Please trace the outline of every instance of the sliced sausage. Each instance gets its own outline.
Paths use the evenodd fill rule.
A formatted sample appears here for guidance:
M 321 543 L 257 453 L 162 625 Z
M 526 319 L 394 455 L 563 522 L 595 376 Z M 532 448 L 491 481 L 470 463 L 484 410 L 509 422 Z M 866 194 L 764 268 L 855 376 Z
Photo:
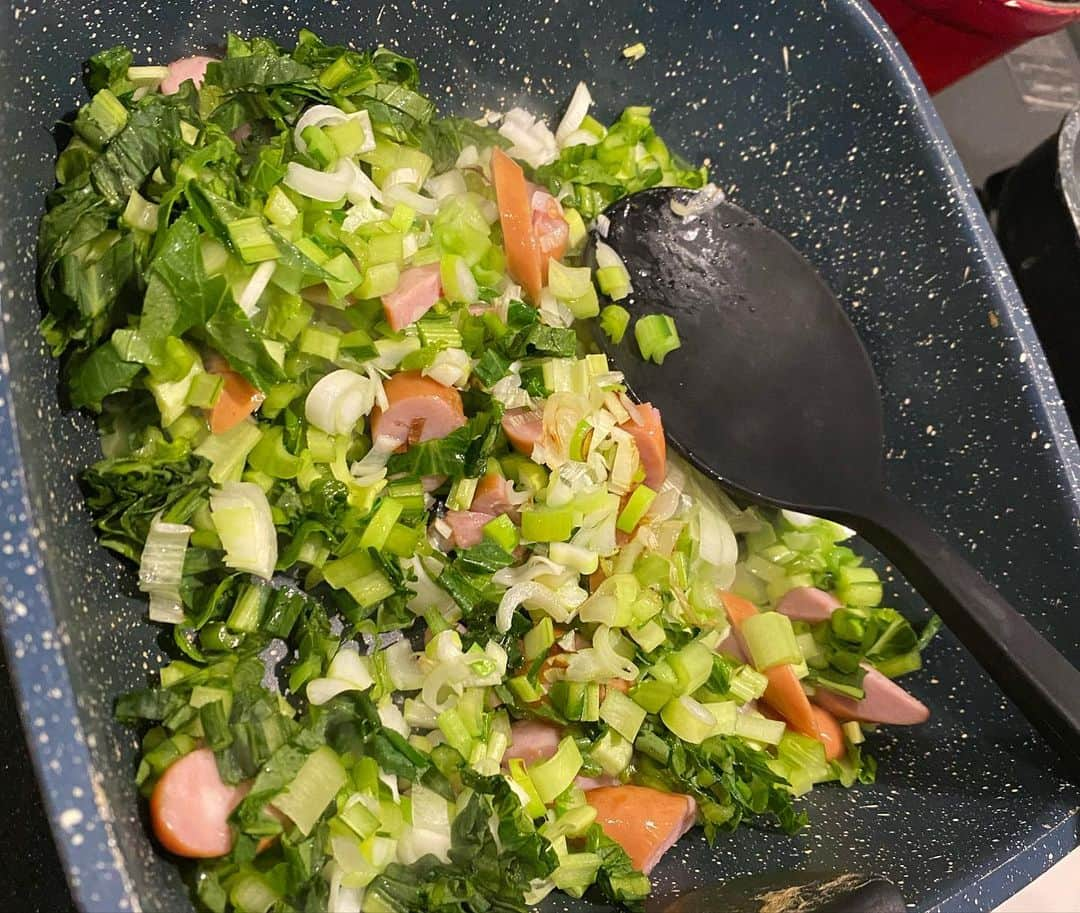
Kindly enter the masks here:
M 863 680 L 864 698 L 857 700 L 819 687 L 813 697 L 813 702 L 831 713 L 841 721 L 853 721 L 898 725 L 915 725 L 926 721 L 930 715 L 929 709 L 921 702 L 879 671 L 864 663 L 863 668 L 867 671 Z
M 502 427 L 510 443 L 516 451 L 527 456 L 531 456 L 533 448 L 543 435 L 543 409 L 520 407 L 506 411 L 502 419 Z
M 660 411 L 648 403 L 637 405 L 637 415 L 619 427 L 626 431 L 633 437 L 641 459 L 641 463 L 646 475 L 645 484 L 654 491 L 658 491 L 666 476 L 666 441 Z
M 496 518 L 494 514 L 469 510 L 467 511 L 447 511 L 444 518 L 452 531 L 452 535 L 450 545 L 455 548 L 470 548 L 480 543 L 483 538 L 483 527 L 492 520 Z
M 597 810 L 597 821 L 607 836 L 622 846 L 637 869 L 648 874 L 668 849 L 694 825 L 697 810 L 696 803 L 692 797 L 633 785 L 623 785 L 586 791 L 586 802 Z
M 828 620 L 833 612 L 841 606 L 841 602 L 832 594 L 815 587 L 796 587 L 785 593 L 776 606 L 776 611 L 794 620 L 815 623 Z
M 818 732 L 818 739 L 824 745 L 827 760 L 837 760 L 845 754 L 846 748 L 844 736 L 839 721 L 830 712 L 819 706 L 811 706 Z
M 161 93 L 167 95 L 175 94 L 186 80 L 192 80 L 196 89 L 200 88 L 204 80 L 207 67 L 215 58 L 203 56 L 194 56 L 178 59 L 168 64 L 168 74 L 159 86 Z
M 787 724 L 797 731 L 812 738 L 819 738 L 820 734 L 810 703 L 791 664 L 781 664 L 762 671 L 769 681 L 764 696 L 764 701 L 784 719 Z M 727 591 L 721 591 L 721 596 L 736 638 L 744 654 L 750 655 L 740 631 L 742 625 L 748 618 L 757 614 L 758 610 L 752 602 Z
M 256 411 L 265 399 L 265 395 L 240 374 L 232 370 L 227 362 L 215 353 L 208 353 L 203 362 L 207 372 L 222 377 L 223 383 L 221 391 L 213 406 L 209 409 L 207 417 L 211 432 L 215 434 L 225 433 Z
M 496 472 L 489 472 L 480 478 L 471 505 L 471 510 L 496 516 L 516 512 L 516 507 L 510 499 L 511 489 L 510 482 Z
M 421 482 L 423 490 L 429 493 L 435 491 L 445 483 L 447 476 L 439 474 L 427 475 L 421 477 Z
M 438 300 L 442 292 L 439 262 L 408 268 L 402 272 L 397 285 L 393 291 L 381 297 L 385 316 L 392 329 L 396 332 L 420 319 Z
M 511 742 L 504 757 L 505 760 L 519 758 L 529 765 L 548 759 L 554 755 L 558 747 L 562 734 L 562 728 L 556 725 L 538 720 L 520 720 L 511 725 Z
M 616 786 L 620 785 L 621 781 L 616 777 L 604 774 L 599 775 L 601 776 L 595 777 L 577 776 L 574 781 L 574 785 L 584 791 Z
M 385 411 L 377 407 L 371 412 L 372 437 L 387 436 L 409 445 L 444 437 L 464 425 L 466 421 L 460 394 L 453 387 L 447 387 L 415 371 L 397 373 L 383 383 L 389 406 Z
M 250 789 L 250 783 L 231 787 L 221 780 L 213 752 L 207 748 L 199 748 L 173 763 L 160 778 L 153 791 L 150 803 L 152 825 L 155 836 L 165 849 L 177 855 L 189 858 L 213 858 L 225 855 L 231 850 L 234 836 L 227 819 Z
M 492 181 L 494 185 L 508 268 L 511 275 L 522 287 L 529 301 L 537 304 L 543 283 L 541 272 L 540 256 L 532 224 L 532 211 L 528 190 L 523 171 L 519 165 L 498 147 L 492 150 L 491 163 Z
M 734 627 L 732 627 L 728 634 L 716 647 L 716 651 L 733 659 L 745 665 L 749 663 L 749 659 L 743 647 L 740 637 L 738 636 Z

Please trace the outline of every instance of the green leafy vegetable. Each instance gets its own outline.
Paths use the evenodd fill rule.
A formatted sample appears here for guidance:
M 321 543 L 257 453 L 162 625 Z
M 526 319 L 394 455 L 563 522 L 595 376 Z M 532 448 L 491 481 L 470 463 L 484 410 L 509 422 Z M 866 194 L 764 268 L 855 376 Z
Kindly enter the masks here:
M 770 814 L 785 833 L 792 833 L 807 823 L 806 812 L 796 812 L 785 780 L 769 768 L 769 755 L 738 739 L 715 735 L 698 745 L 685 743 L 648 720 L 638 734 L 638 744 L 649 748 L 639 768 L 638 780 L 644 784 L 692 795 L 697 800 L 707 838 L 713 842 L 719 833 L 734 830 L 746 817 Z
M 118 699 L 114 714 L 143 736 L 135 784 L 146 797 L 188 752 L 210 749 L 221 781 L 238 789 L 228 853 L 192 863 L 191 884 L 198 903 L 215 913 L 360 909 L 478 913 L 521 910 L 552 887 L 637 909 L 651 884 L 584 808 L 569 767 L 695 797 L 709 837 L 763 817 L 789 833 L 806 821 L 792 801 L 819 781 L 871 782 L 876 769 L 857 726 L 845 725 L 846 754 L 827 763 L 822 744 L 755 715 L 750 731 L 727 724 L 766 687 L 764 676 L 713 651 L 726 628 L 717 579 L 765 609 L 795 586 L 822 586 L 844 603 L 826 623 L 788 627 L 783 659 L 805 659 L 808 683 L 860 697 L 864 662 L 894 677 L 916 668 L 937 620 L 921 631 L 881 603 L 882 584 L 833 523 L 737 505 L 720 492 L 692 492 L 656 517 L 638 510 L 642 532 L 625 545 L 616 534 L 645 495 L 639 453 L 625 433 L 630 407 L 581 328 L 558 326 L 549 309 L 506 299 L 516 282 L 499 212 L 507 202 L 480 168 L 455 166 L 464 149 L 475 147 L 479 161 L 512 143 L 491 126 L 437 114 L 413 61 L 384 48 L 362 52 L 303 31 L 291 51 L 267 37 L 228 35 L 224 56 L 168 97 L 155 89 L 163 69 L 139 66 L 122 46 L 98 53 L 86 67 L 90 100 L 76 113 L 39 229 L 42 336 L 60 358 L 71 403 L 98 413 L 103 455 L 81 477 L 101 543 L 137 564 L 170 660 L 147 686 Z M 626 293 L 625 279 L 581 264 L 586 223 L 621 195 L 659 184 L 701 187 L 707 175 L 674 156 L 652 128 L 649 108 L 633 107 L 608 128 L 587 115 L 578 128 L 595 140 L 564 147 L 553 162 L 525 174 L 560 197 L 569 251 L 547 264 L 550 292 L 579 319 L 598 312 L 595 284 L 614 298 Z M 407 370 L 428 375 L 416 388 L 465 418 L 451 434 L 400 447 L 379 431 L 380 413 L 400 402 L 388 379 Z M 564 769 L 504 764 L 514 719 L 545 720 L 562 728 Z M 659 361 L 678 339 L 657 315 L 635 328 L 642 350 Z M 542 243 L 562 235 L 556 206 L 531 214 Z M 609 306 L 600 323 L 616 339 L 628 329 L 627 311 Z M 403 404 L 415 431 L 424 438 L 425 403 Z M 325 106 L 316 124 L 299 121 L 311 105 Z M 529 447 L 542 409 L 542 437 Z

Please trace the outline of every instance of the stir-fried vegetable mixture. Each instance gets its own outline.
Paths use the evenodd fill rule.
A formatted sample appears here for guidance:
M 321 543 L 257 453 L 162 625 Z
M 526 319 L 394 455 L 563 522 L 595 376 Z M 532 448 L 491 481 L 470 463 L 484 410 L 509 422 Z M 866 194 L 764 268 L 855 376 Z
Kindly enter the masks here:
M 850 532 L 829 522 L 737 504 L 667 455 L 660 412 L 626 398 L 621 375 L 579 337 L 574 322 L 597 318 L 613 338 L 628 333 L 631 276 L 601 239 L 593 267 L 580 264 L 588 227 L 619 196 L 657 184 L 702 187 L 707 176 L 673 155 L 637 106 L 606 127 L 589 115 L 591 97 L 580 85 L 555 131 L 520 108 L 475 121 L 439 115 L 418 88 L 417 64 L 387 50 L 355 52 L 303 32 L 291 53 L 264 39 L 229 38 L 224 59 L 190 58 L 165 67 L 136 66 L 128 49 L 109 49 L 89 61 L 90 102 L 77 113 L 39 233 L 44 336 L 63 363 L 71 403 L 99 414 L 104 456 L 84 477 L 102 543 L 137 563 L 151 621 L 171 626 L 176 653 L 153 686 L 118 700 L 117 719 L 143 726 L 137 778 L 159 846 L 189 860 L 193 891 L 208 910 L 520 910 L 555 889 L 632 905 L 648 893 L 651 866 L 696 821 L 710 840 L 757 816 L 791 832 L 807 820 L 794 801 L 819 782 L 871 780 L 875 764 L 861 750 L 867 726 L 925 720 L 927 709 L 891 681 L 919 667 L 923 635 L 882 601 L 880 580 L 843 541 Z M 677 326 L 659 314 L 632 327 L 644 358 L 679 357 Z

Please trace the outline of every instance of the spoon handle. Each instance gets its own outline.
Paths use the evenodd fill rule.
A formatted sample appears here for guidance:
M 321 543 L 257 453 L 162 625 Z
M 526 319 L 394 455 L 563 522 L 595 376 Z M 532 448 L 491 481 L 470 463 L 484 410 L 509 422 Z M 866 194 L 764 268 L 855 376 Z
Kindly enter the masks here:
M 1080 672 L 1019 613 L 952 547 L 934 532 L 919 513 L 897 498 L 886 494 L 859 530 L 891 559 L 1005 693 L 1075 771 L 1080 763 Z

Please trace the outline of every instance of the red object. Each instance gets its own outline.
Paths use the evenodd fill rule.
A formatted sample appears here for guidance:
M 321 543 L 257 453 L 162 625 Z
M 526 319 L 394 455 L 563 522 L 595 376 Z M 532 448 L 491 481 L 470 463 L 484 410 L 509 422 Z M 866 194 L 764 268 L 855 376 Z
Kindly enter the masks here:
M 936 93 L 965 75 L 1032 38 L 1054 32 L 1080 18 L 1080 2 L 1048 2 L 1044 0 L 873 0 L 874 4 L 902 43 L 931 93 Z

